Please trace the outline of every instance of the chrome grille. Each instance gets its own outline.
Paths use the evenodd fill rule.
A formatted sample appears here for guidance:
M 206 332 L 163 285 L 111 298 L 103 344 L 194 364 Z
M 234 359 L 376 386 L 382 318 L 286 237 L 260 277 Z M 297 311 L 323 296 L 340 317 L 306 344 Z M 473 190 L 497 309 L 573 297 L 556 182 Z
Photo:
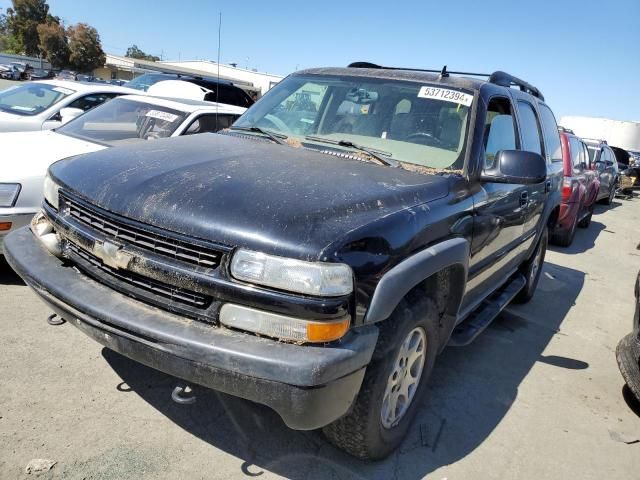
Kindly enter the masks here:
M 97 207 L 75 199 L 64 192 L 60 192 L 60 196 L 63 200 L 71 217 L 98 232 L 112 239 L 120 240 L 137 247 L 167 257 L 190 264 L 210 269 L 218 268 L 223 252 L 211 248 L 179 239 L 168 232 L 159 233 L 147 228 L 142 224 L 135 225 L 133 221 L 124 221 L 113 214 L 107 213 Z

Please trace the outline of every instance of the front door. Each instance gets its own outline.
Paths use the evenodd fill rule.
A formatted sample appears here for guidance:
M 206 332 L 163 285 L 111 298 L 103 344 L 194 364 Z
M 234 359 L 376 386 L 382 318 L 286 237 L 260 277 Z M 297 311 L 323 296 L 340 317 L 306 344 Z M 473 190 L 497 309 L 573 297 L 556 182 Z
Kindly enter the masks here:
M 467 290 L 462 305 L 461 312 L 472 308 L 487 295 L 487 291 L 497 286 L 521 262 L 523 251 L 522 240 L 525 215 L 529 200 L 529 188 L 525 185 L 519 185 L 484 182 L 479 191 L 474 194 L 474 232 L 472 244 Z M 519 144 L 511 100 L 505 97 L 493 97 L 489 103 L 485 126 L 484 157 L 484 168 L 492 167 L 500 150 L 514 150 L 519 148 Z

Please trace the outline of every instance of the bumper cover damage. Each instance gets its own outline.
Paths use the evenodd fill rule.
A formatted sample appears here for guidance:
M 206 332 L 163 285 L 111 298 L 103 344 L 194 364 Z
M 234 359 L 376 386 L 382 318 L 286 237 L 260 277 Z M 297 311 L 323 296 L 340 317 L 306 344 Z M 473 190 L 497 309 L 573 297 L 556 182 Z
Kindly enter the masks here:
M 302 430 L 316 429 L 334 421 L 348 411 L 360 388 L 366 367 L 370 360 L 377 340 L 378 330 L 376 326 L 368 326 L 349 333 L 341 340 L 325 346 L 287 344 L 193 321 L 129 298 L 87 277 L 47 252 L 27 227 L 10 234 L 5 241 L 5 254 L 10 264 L 25 281 L 55 312 L 104 346 L 143 364 L 191 382 L 267 405 L 276 411 L 290 428 Z

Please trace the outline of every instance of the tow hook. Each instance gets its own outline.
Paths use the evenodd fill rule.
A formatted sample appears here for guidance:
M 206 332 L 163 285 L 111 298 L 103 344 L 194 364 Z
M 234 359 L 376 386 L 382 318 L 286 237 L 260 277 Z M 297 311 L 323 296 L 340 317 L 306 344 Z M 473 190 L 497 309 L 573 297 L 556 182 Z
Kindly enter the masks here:
M 63 318 L 56 316 L 58 315 L 54 313 L 47 317 L 47 323 L 50 325 L 54 326 L 58 326 L 63 324 L 67 322 Z
M 172 390 L 171 399 L 176 403 L 181 405 L 185 405 L 194 404 L 196 401 L 196 397 L 193 393 L 193 389 L 187 385 L 183 386 L 179 385 Z M 182 396 L 182 394 L 190 395 L 188 396 Z

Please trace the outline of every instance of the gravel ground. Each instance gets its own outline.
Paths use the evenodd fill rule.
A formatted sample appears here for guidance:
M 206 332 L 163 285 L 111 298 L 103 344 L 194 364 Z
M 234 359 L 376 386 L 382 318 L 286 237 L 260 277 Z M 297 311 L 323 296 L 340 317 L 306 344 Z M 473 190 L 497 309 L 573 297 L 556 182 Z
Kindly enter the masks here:
M 23 471 L 32 458 L 54 459 L 56 466 L 39 478 L 89 479 L 268 478 L 317 479 L 377 478 L 492 479 L 631 479 L 640 476 L 640 443 L 624 443 L 640 438 L 639 406 L 625 399 L 614 353 L 616 342 L 631 329 L 634 277 L 640 266 L 640 252 L 635 248 L 640 240 L 640 198 L 616 201 L 612 208 L 598 207 L 589 230 L 578 230 L 573 247 L 549 251 L 537 294 L 529 305 L 508 308 L 477 341 L 467 348 L 447 349 L 439 358 L 430 387 L 415 424 L 399 452 L 383 462 L 368 464 L 355 460 L 331 447 L 317 432 L 290 432 L 270 409 L 208 390 L 199 390 L 197 404 L 179 407 L 169 399 L 176 380 L 100 347 L 69 324 L 53 328 L 44 322 L 49 311 L 0 260 L 0 295 L 5 306 L 0 337 L 0 479 L 32 478 Z

